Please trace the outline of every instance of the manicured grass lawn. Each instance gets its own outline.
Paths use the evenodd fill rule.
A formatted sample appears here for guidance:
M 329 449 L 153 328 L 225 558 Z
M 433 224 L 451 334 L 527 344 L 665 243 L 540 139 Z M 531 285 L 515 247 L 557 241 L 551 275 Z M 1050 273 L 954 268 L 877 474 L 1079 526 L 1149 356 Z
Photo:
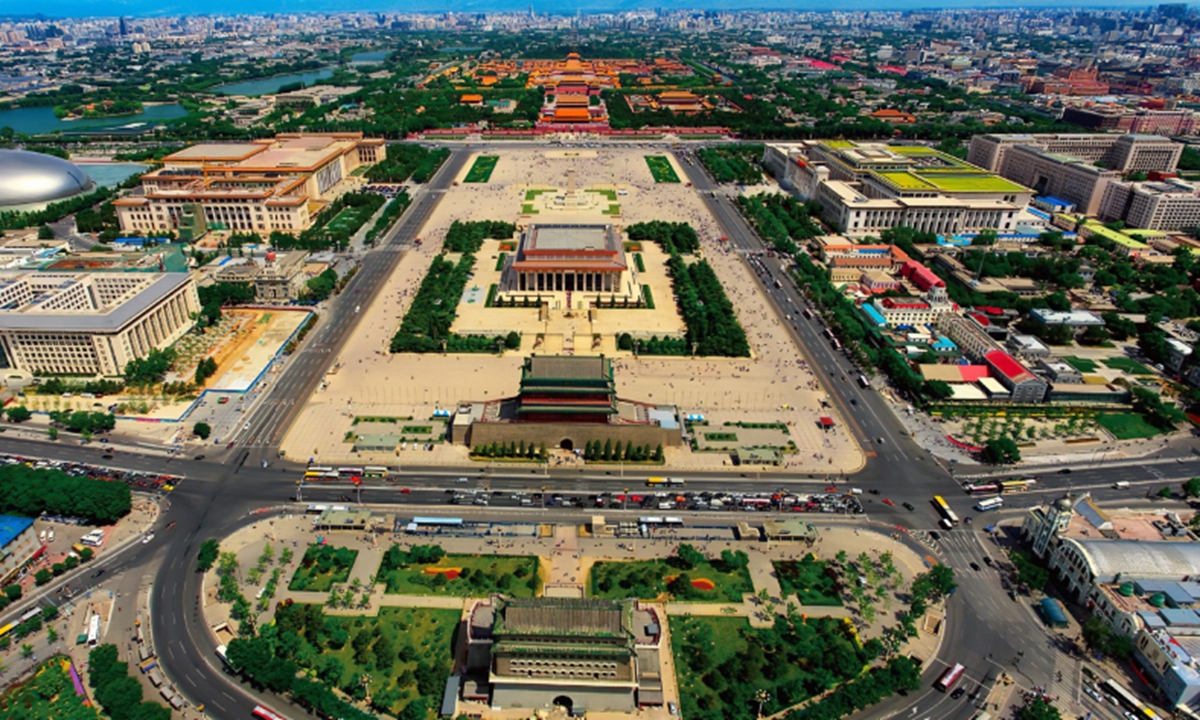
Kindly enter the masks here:
M 293 627 L 294 623 L 279 619 L 291 609 L 277 613 L 277 621 L 300 637 L 300 643 L 316 649 L 318 654 L 313 665 L 323 681 L 352 692 L 365 674 L 371 678 L 367 689 L 375 702 L 387 707 L 392 716 L 399 717 L 406 706 L 421 697 L 429 708 L 436 708 L 452 665 L 453 642 L 461 614 L 458 610 L 382 607 L 377 617 L 350 617 L 325 615 L 318 629 L 310 619 L 316 614 L 312 607 L 297 605 L 311 621 L 299 628 Z M 339 633 L 343 642 L 339 648 L 329 639 Z
M 552 190 L 546 189 L 532 189 L 526 191 L 525 197 L 525 201 L 528 202 L 532 201 L 538 196 L 545 193 L 552 192 Z
M 767 690 L 763 716 L 771 715 L 819 693 L 841 680 L 857 675 L 867 660 L 852 636 L 850 625 L 828 618 L 809 618 L 807 622 L 781 623 L 782 628 L 751 629 L 747 618 L 712 616 L 672 616 L 670 627 L 670 642 L 679 687 L 682 717 L 731 720 L 753 720 L 758 707 L 755 697 L 758 690 Z
M 533 598 L 541 586 L 538 558 L 531 556 L 505 556 L 447 555 L 436 563 L 428 564 L 413 563 L 403 568 L 385 571 L 381 567 L 378 578 L 387 585 L 386 592 L 390 594 L 423 595 L 444 595 L 462 597 L 485 597 L 494 592 L 501 592 L 516 597 Z M 443 572 L 426 572 L 437 568 Z
M 810 554 L 800 561 L 774 561 L 777 578 L 784 594 L 788 595 L 797 594 L 802 605 L 831 606 L 843 606 L 836 588 L 836 580 L 826 574 L 827 562 L 816 559 L 814 555 Z
M 540 212 L 533 208 L 532 204 L 526 203 L 522 205 L 522 214 L 537 214 Z
M 1146 438 L 1157 436 L 1161 431 L 1148 423 L 1139 415 L 1131 413 L 1122 413 L 1118 414 L 1100 414 L 1095 417 L 1097 423 L 1109 431 L 1119 440 Z
M 1062 359 L 1081 373 L 1090 373 L 1095 371 L 1098 367 L 1096 362 L 1089 359 L 1067 356 Z
M 328 591 L 334 584 L 347 582 L 358 551 L 345 548 L 338 548 L 328 545 L 313 544 L 308 548 L 301 562 L 289 585 L 289 589 L 295 591 L 312 591 L 321 592 Z
M 668 564 L 663 560 L 649 561 L 619 562 L 599 562 L 593 565 L 589 574 L 589 596 L 610 599 L 636 598 L 651 600 L 670 593 L 668 587 L 669 579 L 685 573 L 691 581 L 710 580 L 713 585 L 712 589 L 701 589 L 692 585 L 690 589 L 684 588 L 685 594 L 673 599 L 690 602 L 741 602 L 743 593 L 753 593 L 753 586 L 748 572 L 745 568 L 731 572 L 723 572 L 709 562 L 702 563 L 690 570 L 682 571 Z
M 464 179 L 464 183 L 487 183 L 498 161 L 498 156 L 481 155 L 477 157 Z
M 348 229 L 361 227 L 370 216 L 372 212 L 371 208 L 367 206 L 359 206 L 355 207 L 347 207 L 340 211 L 337 216 L 327 224 L 327 228 L 332 231 L 343 231 Z
M 620 204 L 610 204 L 607 209 L 602 211 L 602 214 L 607 215 L 616 215 L 620 213 Z
M 674 170 L 669 161 L 665 156 L 645 156 L 646 161 L 656 183 L 679 183 L 680 179 Z
M 1107 367 L 1120 370 L 1133 375 L 1153 375 L 1152 371 L 1142 364 L 1132 359 L 1123 357 L 1110 358 L 1103 361 Z

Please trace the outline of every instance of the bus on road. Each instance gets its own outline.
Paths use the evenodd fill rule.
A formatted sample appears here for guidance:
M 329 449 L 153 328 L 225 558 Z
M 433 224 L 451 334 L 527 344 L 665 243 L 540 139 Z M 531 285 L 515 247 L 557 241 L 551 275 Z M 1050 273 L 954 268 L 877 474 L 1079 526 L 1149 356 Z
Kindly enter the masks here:
M 1000 509 L 1003 505 L 1003 499 L 999 497 L 993 497 L 982 500 L 974 506 L 978 512 L 985 512 Z
M 938 511 L 948 523 L 952 526 L 958 525 L 959 521 L 957 517 L 946 502 L 941 496 L 934 496 L 932 501 Z
M 338 477 L 362 477 L 364 473 L 363 468 L 359 467 L 342 467 L 337 469 Z
M 1013 480 L 1001 481 L 999 484 L 1001 491 L 1005 493 L 1018 492 L 1025 492 L 1033 485 L 1035 481 L 1028 479 L 1011 479 Z
M 935 688 L 945 693 L 956 684 L 963 674 L 965 669 L 963 665 L 957 663 L 944 672 L 935 683 Z
M 998 494 L 1002 491 L 999 483 L 987 483 L 973 484 L 969 483 L 963 485 L 964 491 L 971 495 L 992 494 Z
M 252 715 L 260 720 L 288 720 L 285 717 L 274 712 L 263 706 L 259 705 L 254 708 Z
M 658 486 L 667 484 L 667 478 L 663 477 L 648 477 L 646 483 L 647 486 Z
M 312 481 L 333 481 L 339 479 L 339 474 L 337 470 L 315 471 L 310 469 L 305 472 L 304 479 Z
M 870 383 L 865 375 L 860 375 L 858 378 L 858 382 L 862 388 L 870 388 Z
M 368 478 L 373 478 L 386 479 L 388 476 L 388 471 L 387 467 L 381 466 L 366 466 L 364 469 L 364 476 Z
M 807 319 L 812 319 L 813 315 L 810 309 L 804 308 L 802 311 L 803 316 Z

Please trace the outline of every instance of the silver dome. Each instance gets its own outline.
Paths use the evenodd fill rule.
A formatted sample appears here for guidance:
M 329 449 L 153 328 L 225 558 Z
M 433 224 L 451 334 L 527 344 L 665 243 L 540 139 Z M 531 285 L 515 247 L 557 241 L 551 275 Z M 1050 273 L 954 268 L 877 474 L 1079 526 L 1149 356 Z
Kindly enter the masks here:
M 46 154 L 15 150 L 0 150 L 0 207 L 42 203 L 69 197 L 92 188 L 95 184 L 83 170 L 68 161 Z

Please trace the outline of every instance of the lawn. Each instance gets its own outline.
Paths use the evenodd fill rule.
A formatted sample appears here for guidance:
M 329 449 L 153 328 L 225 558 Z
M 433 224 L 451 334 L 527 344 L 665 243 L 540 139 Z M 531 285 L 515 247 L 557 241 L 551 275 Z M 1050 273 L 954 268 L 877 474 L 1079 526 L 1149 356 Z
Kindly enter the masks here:
M 488 182 L 492 173 L 495 168 L 498 161 L 498 156 L 480 155 L 476 159 L 464 179 L 464 183 L 484 183 Z
M 537 214 L 540 212 L 538 210 L 534 209 L 533 205 L 528 203 L 523 203 L 521 213 L 527 215 L 533 214 Z
M 360 228 L 374 211 L 368 206 L 358 206 L 356 207 L 347 207 L 340 211 L 326 226 L 329 230 L 337 232 Z
M 490 594 L 500 592 L 516 597 L 533 598 L 541 588 L 538 559 L 533 556 L 473 555 L 445 555 L 438 546 L 417 546 L 407 552 L 394 545 L 383 558 L 377 577 L 386 584 L 386 592 L 390 594 L 417 595 L 441 595 L 463 597 L 485 597 Z
M 868 659 L 855 640 L 852 625 L 830 618 L 810 618 L 806 621 L 780 622 L 774 628 L 753 629 L 746 618 L 702 616 L 672 616 L 671 621 L 671 647 L 681 699 L 681 716 L 695 720 L 752 720 L 759 706 L 754 696 L 760 690 L 767 691 L 762 715 L 772 715 L 859 673 Z
M 690 570 L 680 570 L 663 560 L 627 562 L 596 562 L 589 573 L 589 596 L 610 599 L 636 598 L 651 600 L 670 594 L 675 600 L 691 602 L 741 602 L 743 593 L 753 593 L 753 586 L 748 572 L 744 567 L 727 572 L 708 561 L 698 563 Z M 676 578 L 684 578 L 678 583 L 671 583 Z
M 553 192 L 553 190 L 547 189 L 532 189 L 526 191 L 525 198 L 525 202 L 530 202 L 540 195 L 549 192 Z
M 308 547 L 300 565 L 289 584 L 289 590 L 322 592 L 330 590 L 333 585 L 347 581 L 358 552 L 347 548 L 336 548 L 329 545 L 315 544 Z
M 795 593 L 799 598 L 801 605 L 828 606 L 843 606 L 837 589 L 838 581 L 827 571 L 828 563 L 817 559 L 812 553 L 800 561 L 774 561 L 776 575 L 783 593 L 789 596 Z
M 680 179 L 668 159 L 664 156 L 645 156 L 645 159 L 656 183 L 679 183 Z
M 1153 375 L 1152 371 L 1142 364 L 1132 359 L 1123 357 L 1105 359 L 1103 362 L 1109 368 L 1121 370 L 1132 375 Z
M 1090 373 L 1095 371 L 1098 367 L 1097 363 L 1093 360 L 1071 356 L 1066 356 L 1062 359 L 1081 373 Z
M 610 204 L 606 209 L 601 211 L 603 215 L 618 215 L 620 212 L 620 204 Z
M 382 607 L 377 617 L 326 616 L 321 606 L 297 604 L 277 608 L 276 615 L 277 634 L 294 636 L 292 658 L 313 670 L 322 683 L 339 688 L 358 701 L 368 689 L 374 708 L 396 717 L 409 717 L 402 712 L 409 704 L 420 699 L 430 708 L 435 708 L 444 688 L 445 678 L 451 672 L 453 644 L 461 614 L 458 610 Z M 365 675 L 371 678 L 365 689 L 360 679 Z M 427 713 L 412 713 L 423 718 Z
M 67 667 L 68 659 L 65 655 L 50 658 L 42 662 L 36 674 L 20 684 L 12 686 L 0 695 L 0 717 L 25 718 L 67 718 L 71 720 L 88 720 L 99 717 L 95 709 L 85 704 L 86 696 L 77 695 Z
M 1095 418 L 1096 422 L 1115 436 L 1119 440 L 1146 438 L 1153 437 L 1162 432 L 1144 420 L 1142 416 L 1132 413 L 1118 413 L 1116 414 L 1098 414 Z

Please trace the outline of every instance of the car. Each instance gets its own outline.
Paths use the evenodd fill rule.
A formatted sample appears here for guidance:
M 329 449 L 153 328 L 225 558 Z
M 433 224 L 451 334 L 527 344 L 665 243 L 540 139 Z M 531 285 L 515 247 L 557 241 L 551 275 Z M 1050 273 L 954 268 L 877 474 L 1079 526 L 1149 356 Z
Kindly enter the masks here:
M 104 568 L 95 570 L 90 577 L 94 579 L 100 577 L 106 572 Z
M 678 716 L 679 713 L 677 704 L 674 702 L 668 702 L 668 710 L 670 715 L 674 716 Z
M 155 536 L 153 532 L 150 532 L 145 535 L 142 541 L 143 544 L 147 544 L 153 540 Z
M 905 509 L 911 512 L 915 510 L 914 506 L 909 502 L 906 501 L 902 503 L 902 505 Z
M 940 535 L 935 531 L 929 531 L 928 534 L 933 541 L 940 541 Z
M 972 561 L 969 564 L 972 569 L 972 570 L 977 571 L 977 572 L 981 570 L 981 567 L 976 563 Z
M 1073 471 L 1069 468 L 1063 468 L 1058 471 L 1058 474 L 1064 475 L 1069 474 Z
M 1085 686 L 1084 691 L 1088 696 L 1094 700 L 1101 702 L 1104 700 L 1099 693 L 1090 687 Z
M 456 483 L 464 484 L 469 482 L 468 478 L 464 477 L 459 477 L 456 481 Z
M 106 438 L 100 438 L 99 441 L 100 443 L 105 444 L 109 442 L 110 441 Z
M 881 445 L 885 444 L 885 442 L 883 438 L 878 436 L 877 441 L 876 439 L 877 444 Z
M 206 456 L 202 454 L 194 457 L 194 461 L 202 461 L 204 460 Z
M 411 494 L 411 489 L 406 487 L 400 490 L 401 494 Z
M 830 486 L 825 488 L 824 492 L 829 493 L 838 493 L 837 488 L 833 486 Z
M 853 405 L 857 405 L 857 399 L 853 398 L 850 399 L 850 404 Z
M 881 491 L 875 488 L 872 488 L 868 490 L 869 493 L 875 495 L 879 495 Z
M 955 699 L 956 700 L 962 697 L 966 692 L 964 688 L 960 687 L 954 690 L 950 695 L 951 699 Z
M 111 460 L 115 457 L 110 453 L 106 453 L 102 455 L 102 459 L 109 460 Z
M 891 500 L 887 498 L 883 498 L 881 501 L 885 504 L 889 506 L 894 506 L 894 502 Z
M 985 564 L 992 568 L 993 565 L 993 561 L 991 557 L 986 555 L 983 559 Z

